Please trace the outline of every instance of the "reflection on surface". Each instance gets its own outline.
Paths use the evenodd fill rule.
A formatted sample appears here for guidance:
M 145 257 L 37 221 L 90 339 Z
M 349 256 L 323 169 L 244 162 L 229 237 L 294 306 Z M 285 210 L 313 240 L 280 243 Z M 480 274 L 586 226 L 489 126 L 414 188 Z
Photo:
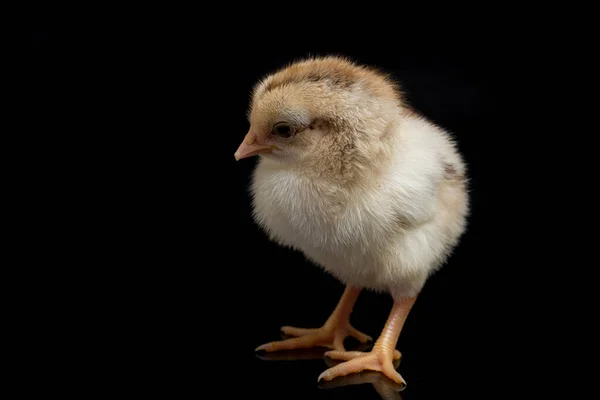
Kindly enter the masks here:
M 371 384 L 375 390 L 383 400 L 403 400 L 399 393 L 406 387 L 397 383 L 388 378 L 382 373 L 375 371 L 363 371 L 363 372 L 336 378 L 331 381 L 322 381 L 317 384 L 320 389 L 332 389 L 354 385 Z M 256 357 L 262 360 L 269 361 L 283 361 L 312 360 L 323 359 L 328 368 L 332 367 L 342 362 L 330 359 L 323 354 L 331 349 L 325 348 L 313 348 L 284 351 L 280 351 L 268 353 L 263 351 L 256 353 Z M 359 344 L 347 350 L 354 351 L 368 351 L 372 345 L 372 343 Z M 398 369 L 401 359 L 393 360 L 394 369 Z

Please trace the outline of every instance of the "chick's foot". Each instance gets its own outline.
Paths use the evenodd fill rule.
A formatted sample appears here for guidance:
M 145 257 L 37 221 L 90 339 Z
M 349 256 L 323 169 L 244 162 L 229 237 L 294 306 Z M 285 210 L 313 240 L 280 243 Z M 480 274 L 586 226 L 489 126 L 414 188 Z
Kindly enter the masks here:
M 344 343 L 345 338 L 349 336 L 353 337 L 363 343 L 373 340 L 371 337 L 353 328 L 349 323 L 337 322 L 330 323 L 329 320 L 323 327 L 312 329 L 299 328 L 287 326 L 281 328 L 283 333 L 290 336 L 295 336 L 294 338 L 267 343 L 258 347 L 256 351 L 265 351 L 269 352 L 285 350 L 289 350 L 304 349 L 316 347 L 323 347 L 343 351 L 345 350 Z
M 405 321 L 417 297 L 412 298 L 400 299 L 395 301 L 385 326 L 380 336 L 370 352 L 366 353 L 357 352 L 335 351 L 326 352 L 326 355 L 333 359 L 343 360 L 345 361 L 324 371 L 318 378 L 318 380 L 332 381 L 335 378 L 361 372 L 365 370 L 378 371 L 397 383 L 406 386 L 406 382 L 396 370 L 393 364 L 394 359 L 398 359 L 401 355 L 395 348 L 401 331 Z
M 406 385 L 405 381 L 399 373 L 394 369 L 393 360 L 400 358 L 400 353 L 396 350 L 392 351 L 388 349 L 380 348 L 375 347 L 372 351 L 367 353 L 359 352 L 331 351 L 324 354 L 333 359 L 346 361 L 326 370 L 319 376 L 318 381 L 322 379 L 329 382 L 335 378 L 361 372 L 367 370 L 381 372 L 395 382 L 402 385 Z
M 291 350 L 321 347 L 344 351 L 344 339 L 349 336 L 353 337 L 362 343 L 372 341 L 371 337 L 355 329 L 350 323 L 350 316 L 354 305 L 362 289 L 350 286 L 347 286 L 343 294 L 336 307 L 326 322 L 321 328 L 309 329 L 286 326 L 281 328 L 284 334 L 291 336 L 295 336 L 294 338 L 267 343 L 258 347 L 256 351 L 263 350 L 269 352 L 284 350 Z

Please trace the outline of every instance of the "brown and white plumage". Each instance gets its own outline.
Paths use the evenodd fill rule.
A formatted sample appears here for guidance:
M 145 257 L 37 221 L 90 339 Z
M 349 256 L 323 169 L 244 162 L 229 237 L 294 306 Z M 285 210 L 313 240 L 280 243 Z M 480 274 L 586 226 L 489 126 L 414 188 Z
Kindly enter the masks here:
M 385 329 L 394 330 L 392 316 L 400 315 L 402 322 L 429 276 L 443 265 L 465 230 L 469 206 L 466 166 L 450 134 L 408 108 L 397 83 L 373 68 L 358 65 L 342 57 L 322 57 L 298 61 L 266 77 L 255 86 L 249 111 L 250 130 L 236 153 L 236 159 L 259 154 L 260 160 L 253 174 L 251 189 L 254 219 L 275 242 L 302 252 L 308 258 L 347 285 L 347 296 L 340 301 L 340 312 L 331 314 L 334 322 L 318 330 L 323 337 L 315 338 L 315 333 L 303 332 L 298 339 L 261 346 L 266 350 L 307 347 L 319 341 L 335 350 L 344 351 L 338 337 L 350 334 L 349 314 L 361 288 L 387 292 L 393 297 L 395 305 Z M 390 369 L 386 360 L 392 353 L 379 351 L 376 358 L 381 361 L 379 368 L 371 365 L 374 361 L 366 355 L 331 369 L 323 376 L 327 379 L 353 372 L 355 368 L 379 369 L 398 382 L 403 379 Z M 342 359 L 356 358 L 338 353 L 330 353 Z M 395 348 L 397 335 L 385 346 Z

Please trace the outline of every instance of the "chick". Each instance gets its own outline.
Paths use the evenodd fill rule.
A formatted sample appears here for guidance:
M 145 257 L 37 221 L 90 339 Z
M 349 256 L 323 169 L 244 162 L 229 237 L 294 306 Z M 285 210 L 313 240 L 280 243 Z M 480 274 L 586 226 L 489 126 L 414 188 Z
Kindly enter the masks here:
M 406 319 L 428 277 L 444 264 L 466 229 L 469 210 L 469 198 L 466 165 L 451 135 L 411 109 L 406 103 L 399 84 L 372 66 L 362 65 L 344 57 L 326 56 L 298 60 L 263 78 L 254 87 L 248 114 L 250 128 L 235 154 L 236 161 L 251 156 L 259 156 L 250 187 L 254 220 L 274 242 L 301 252 L 311 261 L 345 285 L 345 290 L 337 306 L 321 328 L 307 329 L 286 326 L 281 330 L 294 338 L 265 344 L 256 348 L 267 352 L 323 346 L 332 349 L 324 355 L 343 362 L 324 371 L 317 380 L 328 380 L 365 370 L 379 371 L 399 384 L 407 384 L 393 366 L 393 360 L 401 357 L 396 345 Z M 350 316 L 357 298 L 363 289 L 389 293 L 393 300 L 393 306 L 383 329 L 370 352 L 345 352 L 343 341 L 349 335 L 364 343 L 372 339 L 350 325 Z

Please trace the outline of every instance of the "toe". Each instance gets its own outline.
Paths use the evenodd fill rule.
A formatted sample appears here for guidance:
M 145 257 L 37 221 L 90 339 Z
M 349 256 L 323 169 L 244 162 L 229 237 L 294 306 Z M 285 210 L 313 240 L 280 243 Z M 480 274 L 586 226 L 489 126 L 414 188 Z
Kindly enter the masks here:
M 318 377 L 318 381 L 322 380 L 329 381 L 335 378 L 355 373 L 358 373 L 364 370 L 368 370 L 381 371 L 381 365 L 378 359 L 369 355 L 361 357 L 359 357 L 342 363 L 326 370 Z
M 372 342 L 373 341 L 372 337 L 363 333 L 352 327 L 350 327 L 349 331 L 349 335 L 360 341 L 362 343 Z
M 394 368 L 393 364 L 390 362 L 391 363 L 387 363 L 383 364 L 383 367 L 382 372 L 389 378 L 395 382 L 404 386 L 406 386 L 406 382 L 405 381 L 402 377 Z
M 318 329 L 312 329 L 300 328 L 288 326 L 283 326 L 282 328 L 281 326 L 281 331 L 285 334 L 291 336 L 295 336 L 297 337 L 304 336 L 315 333 Z
M 322 345 L 322 339 L 317 335 L 307 335 L 300 337 L 267 343 L 256 348 L 255 351 L 259 351 L 263 350 L 268 352 L 275 351 L 288 350 L 305 349 Z

